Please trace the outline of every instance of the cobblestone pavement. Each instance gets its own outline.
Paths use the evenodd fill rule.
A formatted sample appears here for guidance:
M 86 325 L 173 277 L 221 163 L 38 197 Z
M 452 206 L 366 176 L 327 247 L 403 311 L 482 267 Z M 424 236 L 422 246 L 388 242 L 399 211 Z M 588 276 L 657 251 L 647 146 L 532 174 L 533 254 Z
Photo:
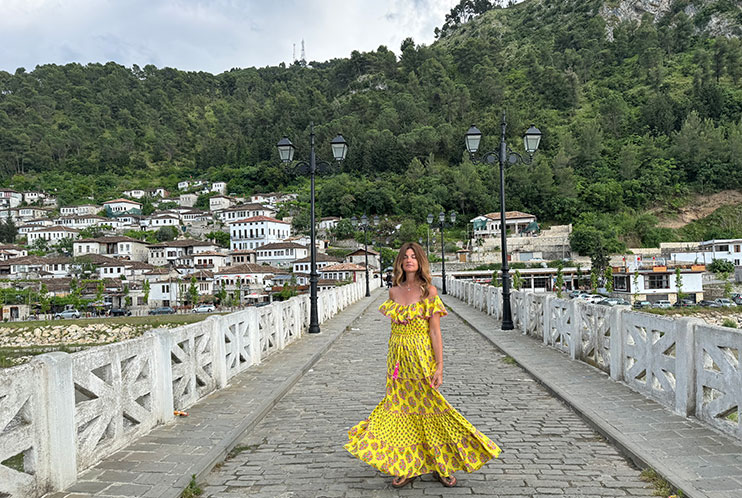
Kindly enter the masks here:
M 476 473 L 457 472 L 459 486 L 451 489 L 444 488 L 429 476 L 424 476 L 401 490 L 390 488 L 391 479 L 353 457 L 343 449 L 348 429 L 369 414 L 384 394 L 385 356 L 390 324 L 376 309 L 384 298 L 377 298 L 376 306 L 370 307 L 357 323 L 360 329 L 347 331 L 237 447 L 233 456 L 213 470 L 206 479 L 203 497 L 234 498 L 239 496 L 295 498 L 326 497 L 444 496 L 461 495 L 486 497 L 609 496 L 652 496 L 653 489 L 639 478 L 639 471 L 568 408 L 549 394 L 518 366 L 510 364 L 498 350 L 453 314 L 442 319 L 444 343 L 444 382 L 440 392 L 481 431 L 497 442 L 503 449 L 500 459 L 491 461 Z

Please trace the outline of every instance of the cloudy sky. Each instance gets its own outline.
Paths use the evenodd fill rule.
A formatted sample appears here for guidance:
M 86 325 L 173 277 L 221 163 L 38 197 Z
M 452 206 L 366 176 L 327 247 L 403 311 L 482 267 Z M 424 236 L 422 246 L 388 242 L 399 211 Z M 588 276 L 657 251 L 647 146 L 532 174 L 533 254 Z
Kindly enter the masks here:
M 399 55 L 400 42 L 409 35 L 418 43 L 430 44 L 434 41 L 433 29 L 443 23 L 445 15 L 459 0 L 0 0 L 0 70 L 12 72 L 20 66 L 29 71 L 39 64 L 77 62 L 81 63 L 114 61 L 127 66 L 153 64 L 157 66 L 219 73 L 234 67 L 265 66 L 291 62 L 294 43 L 299 57 L 303 38 L 308 62 L 348 56 L 352 50 L 369 51 L 383 44 Z

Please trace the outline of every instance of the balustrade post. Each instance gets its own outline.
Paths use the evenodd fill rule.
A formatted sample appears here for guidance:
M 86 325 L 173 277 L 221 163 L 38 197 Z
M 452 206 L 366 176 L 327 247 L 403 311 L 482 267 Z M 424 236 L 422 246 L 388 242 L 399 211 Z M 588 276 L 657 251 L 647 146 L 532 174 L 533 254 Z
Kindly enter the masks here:
M 174 418 L 174 406 L 173 381 L 171 361 L 171 352 L 173 344 L 173 337 L 169 329 L 155 329 L 145 333 L 143 337 L 150 337 L 154 344 L 153 361 L 152 370 L 154 374 L 153 391 L 153 405 L 155 414 L 158 422 L 166 423 Z
M 228 379 L 226 355 L 226 348 L 224 334 L 225 325 L 223 319 L 217 316 L 211 316 L 204 321 L 210 328 L 212 344 L 213 344 L 213 373 L 216 384 L 216 389 L 222 389 L 227 385 Z
M 275 303 L 269 307 L 273 308 L 270 310 L 274 315 L 273 326 L 277 329 L 275 334 L 278 351 L 284 349 L 287 343 L 288 332 L 284 330 L 283 309 L 286 305 L 284 302 L 279 303 Z M 269 336 L 270 332 L 268 332 Z
M 676 377 L 675 392 L 675 412 L 683 417 L 695 414 L 696 400 L 696 374 L 695 351 L 695 331 L 697 325 L 705 325 L 705 321 L 695 318 L 681 318 L 676 320 L 676 342 L 675 346 L 676 364 L 675 373 Z
M 255 307 L 251 307 L 244 311 L 247 313 L 245 321 L 245 325 L 247 328 L 247 333 L 243 335 L 246 336 L 250 342 L 250 350 L 252 357 L 252 365 L 257 365 L 261 363 L 261 342 L 258 311 Z M 307 314 L 307 325 L 309 321 L 309 314 Z M 268 340 L 266 336 L 265 340 Z
M 36 471 L 47 475 L 52 490 L 63 490 L 75 482 L 77 478 L 77 447 L 75 417 L 75 398 L 72 359 L 69 354 L 61 352 L 52 352 L 41 355 L 35 360 L 43 363 L 43 374 L 41 382 L 41 409 L 44 410 L 45 430 L 47 438 L 43 447 L 35 449 L 40 452 L 39 461 L 45 468 Z
M 549 338 L 551 334 L 551 328 L 552 308 L 555 297 L 551 295 L 547 295 L 545 299 L 544 306 L 543 336 L 543 341 L 544 345 L 549 345 Z
M 611 333 L 609 349 L 610 353 L 610 376 L 613 381 L 622 381 L 624 377 L 624 353 L 625 333 L 623 329 L 623 313 L 631 313 L 631 311 L 626 311 L 616 308 L 612 308 L 608 318 L 610 321 L 610 329 Z
M 579 311 L 576 300 L 573 299 L 568 302 L 567 309 L 570 317 L 569 321 L 570 325 L 568 332 L 569 342 L 569 354 L 571 359 L 573 360 L 577 359 L 581 346 L 581 332 L 579 326 L 579 317 L 578 315 Z

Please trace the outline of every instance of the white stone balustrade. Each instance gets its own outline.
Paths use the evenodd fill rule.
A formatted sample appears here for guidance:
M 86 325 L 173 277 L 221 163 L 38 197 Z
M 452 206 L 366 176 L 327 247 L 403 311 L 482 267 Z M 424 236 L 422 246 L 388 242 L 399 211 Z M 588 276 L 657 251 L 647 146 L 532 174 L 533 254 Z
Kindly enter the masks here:
M 308 294 L 262 307 L 252 307 L 227 315 L 209 317 L 203 321 L 175 328 L 151 330 L 138 338 L 69 354 L 60 352 L 44 354 L 21 366 L 0 370 L 0 497 L 24 498 L 37 497 L 51 491 L 61 490 L 74 483 L 78 474 L 149 431 L 155 426 L 173 420 L 173 410 L 185 410 L 213 391 L 224 388 L 230 379 L 301 337 L 308 329 L 310 304 Z M 318 293 L 318 318 L 322 324 L 365 295 L 365 280 Z M 371 289 L 378 288 L 380 279 L 371 279 Z
M 511 291 L 511 305 L 514 324 L 521 333 L 534 337 L 564 353 L 571 359 L 585 362 L 606 372 L 614 380 L 623 382 L 633 389 L 659 402 L 680 415 L 694 417 L 742 440 L 742 365 L 742 330 L 709 325 L 696 318 L 672 318 L 558 298 L 552 294 L 517 291 Z M 498 319 L 502 319 L 502 288 L 449 278 L 446 282 L 448 294 Z M 443 282 L 436 276 L 433 283 L 440 288 Z

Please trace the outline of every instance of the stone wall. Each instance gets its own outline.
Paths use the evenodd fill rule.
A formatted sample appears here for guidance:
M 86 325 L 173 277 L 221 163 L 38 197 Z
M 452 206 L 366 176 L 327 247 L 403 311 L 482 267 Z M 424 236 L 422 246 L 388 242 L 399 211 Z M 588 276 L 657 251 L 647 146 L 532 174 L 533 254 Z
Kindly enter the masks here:
M 70 354 L 59 352 L 43 354 L 24 365 L 0 370 L 0 463 L 0 497 L 31 498 L 65 488 L 76 481 L 78 472 L 90 467 L 159 425 L 173 419 L 173 411 L 187 409 L 204 396 L 226 386 L 229 380 L 302 336 L 308 330 L 310 302 L 307 294 L 268 306 L 248 308 L 228 315 L 210 317 L 203 321 L 173 328 L 150 330 L 139 337 Z M 365 282 L 361 281 L 318 293 L 319 322 L 325 322 L 354 302 L 365 296 Z M 378 279 L 372 279 L 372 288 L 378 287 Z

